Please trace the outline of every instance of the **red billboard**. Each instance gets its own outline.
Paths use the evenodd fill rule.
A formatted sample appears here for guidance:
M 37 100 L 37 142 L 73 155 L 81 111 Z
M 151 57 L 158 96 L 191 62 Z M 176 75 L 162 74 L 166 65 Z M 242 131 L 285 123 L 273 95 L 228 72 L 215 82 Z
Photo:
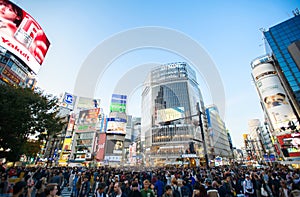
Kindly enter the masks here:
M 282 150 L 285 157 L 300 157 L 300 134 L 298 133 L 294 133 L 290 134 L 287 134 L 279 136 L 277 136 L 277 138 L 281 147 L 281 151 Z
M 98 146 L 97 150 L 96 157 L 95 157 L 97 161 L 102 161 L 104 158 L 105 151 L 106 135 L 105 133 L 100 133 L 102 134 L 99 134 Z
M 0 45 L 8 50 L 14 54 L 18 57 L 35 73 L 39 72 L 40 66 L 43 62 L 50 45 L 50 43 L 41 27 L 29 14 L 13 3 L 7 0 L 0 0 Z

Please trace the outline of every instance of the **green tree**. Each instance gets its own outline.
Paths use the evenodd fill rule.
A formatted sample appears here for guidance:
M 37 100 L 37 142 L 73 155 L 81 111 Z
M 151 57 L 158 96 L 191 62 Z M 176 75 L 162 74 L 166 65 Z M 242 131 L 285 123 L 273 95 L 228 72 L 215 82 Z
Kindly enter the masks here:
M 52 135 L 62 131 L 65 124 L 60 117 L 57 116 L 59 108 L 57 104 L 57 98 L 47 94 L 45 94 L 40 90 L 34 91 L 27 88 L 14 87 L 5 85 L 0 85 L 0 154 L 0 158 L 5 157 L 10 161 L 18 161 L 20 155 L 26 153 L 28 143 L 27 143 L 29 136 L 36 136 L 39 142 L 48 138 Z

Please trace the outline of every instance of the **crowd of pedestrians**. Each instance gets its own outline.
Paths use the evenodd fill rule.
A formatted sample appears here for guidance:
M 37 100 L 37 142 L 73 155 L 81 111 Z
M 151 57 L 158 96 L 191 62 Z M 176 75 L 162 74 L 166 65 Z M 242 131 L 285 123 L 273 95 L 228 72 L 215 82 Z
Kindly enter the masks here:
M 237 166 L 223 166 L 211 168 L 209 171 L 201 167 L 191 168 L 145 168 L 141 169 L 133 168 L 120 168 L 100 167 L 96 168 L 74 167 L 54 167 L 50 168 L 34 167 L 29 168 L 23 167 L 5 168 L 0 165 L 0 173 L 1 177 L 0 188 L 0 195 L 31 197 L 50 197 L 61 196 L 61 192 L 64 188 L 70 191 L 70 197 L 178 197 L 250 197 L 300 197 L 300 171 L 289 166 L 278 166 L 274 167 L 268 167 L 264 169 L 248 168 L 244 168 Z M 20 179 L 14 185 L 8 181 L 13 178 Z

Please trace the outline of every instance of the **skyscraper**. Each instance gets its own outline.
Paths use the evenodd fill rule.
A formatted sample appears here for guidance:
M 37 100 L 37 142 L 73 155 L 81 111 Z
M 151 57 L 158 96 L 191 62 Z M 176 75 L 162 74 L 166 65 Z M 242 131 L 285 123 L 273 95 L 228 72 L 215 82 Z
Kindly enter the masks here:
M 200 158 L 204 158 L 203 143 L 208 142 L 207 128 L 205 130 L 205 139 L 202 139 L 199 124 L 199 120 L 197 108 L 197 103 L 199 103 L 201 112 L 205 113 L 203 101 L 201 93 L 197 83 L 195 71 L 186 63 L 181 62 L 162 65 L 151 70 L 144 84 L 142 96 L 142 108 L 141 137 L 145 144 L 146 163 L 153 165 L 158 165 L 188 163 L 190 166 L 199 164 Z M 203 119 L 204 124 L 207 119 Z
M 225 124 L 221 117 L 220 117 L 218 109 L 216 105 L 211 105 L 206 107 L 206 113 L 208 124 L 208 128 L 210 139 L 210 146 L 212 150 L 212 152 L 211 150 L 213 157 L 210 159 L 213 159 L 218 156 L 222 157 L 227 158 L 227 159 L 232 158 L 232 153 L 231 151 L 227 133 Z
M 300 72 L 299 68 L 296 63 L 299 58 L 297 54 L 299 55 L 299 48 L 296 46 L 299 46 L 300 34 L 300 15 L 296 12 L 294 17 L 287 20 L 279 24 L 274 26 L 263 32 L 267 42 L 271 49 L 277 64 L 275 66 L 282 83 L 288 94 L 289 99 L 290 99 L 295 110 L 299 120 L 300 109 L 299 105 L 300 101 Z

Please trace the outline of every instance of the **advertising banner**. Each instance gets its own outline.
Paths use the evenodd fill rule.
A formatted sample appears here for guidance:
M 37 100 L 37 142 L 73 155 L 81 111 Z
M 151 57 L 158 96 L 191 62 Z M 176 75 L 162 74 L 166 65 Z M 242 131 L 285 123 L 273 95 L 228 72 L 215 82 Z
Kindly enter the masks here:
M 86 110 L 95 108 L 99 108 L 100 104 L 100 99 L 95 99 L 83 97 L 77 97 L 78 101 L 77 106 L 77 111 Z
M 122 153 L 124 145 L 123 141 L 119 140 L 111 140 L 107 139 L 106 142 L 106 154 L 121 155 L 122 155 Z
M 96 157 L 95 157 L 97 161 L 102 161 L 104 159 L 105 151 L 106 135 L 105 133 L 101 133 L 100 135 L 99 133 L 99 138 L 97 148 Z
M 130 164 L 136 164 L 137 159 L 136 155 L 137 157 L 136 147 L 136 143 L 134 142 L 133 144 L 129 145 L 128 161 Z
M 66 163 L 68 160 L 69 156 L 71 152 L 71 150 L 72 138 L 65 138 L 63 145 L 61 155 L 60 153 L 59 163 Z
M 184 107 L 176 107 L 174 108 L 170 108 L 157 110 L 157 121 L 158 123 L 170 121 L 182 118 L 184 118 Z
M 288 126 L 289 121 L 295 121 L 297 120 L 293 112 L 291 105 L 289 104 L 287 96 L 277 74 L 274 69 L 273 65 L 269 63 L 265 63 L 258 66 L 253 70 L 254 76 L 256 79 L 256 85 L 260 93 L 263 102 L 265 107 L 274 129 L 275 129 L 275 135 L 280 135 L 280 128 Z
M 41 27 L 34 18 L 29 15 L 29 14 L 13 3 L 7 0 L 2 0 L 0 6 L 2 11 L 0 14 L 0 45 L 8 50 L 14 54 L 22 60 L 36 75 L 40 68 L 40 67 L 43 62 L 50 45 L 50 43 Z
M 75 124 L 75 118 L 71 117 L 70 116 L 69 122 L 67 127 L 66 136 L 72 136 L 72 134 Z
M 109 134 L 117 134 L 126 135 L 126 124 L 127 120 L 122 118 L 107 118 L 107 128 L 106 133 Z
M 120 112 L 125 113 L 126 111 L 126 106 L 127 96 L 125 95 L 113 94 L 112 96 L 110 108 L 110 112 Z
M 98 115 L 100 111 L 100 108 L 96 108 L 94 109 L 84 110 L 79 112 L 79 116 L 78 123 L 76 124 L 80 125 L 84 125 L 95 124 L 98 122 Z
M 277 138 L 281 147 L 281 149 L 285 157 L 300 157 L 300 133 L 296 133 L 292 134 L 287 134 L 279 136 L 277 136 Z
M 72 94 L 65 92 L 61 100 L 61 106 L 69 109 L 72 110 L 74 109 L 74 106 L 76 102 L 76 96 L 72 95 Z

